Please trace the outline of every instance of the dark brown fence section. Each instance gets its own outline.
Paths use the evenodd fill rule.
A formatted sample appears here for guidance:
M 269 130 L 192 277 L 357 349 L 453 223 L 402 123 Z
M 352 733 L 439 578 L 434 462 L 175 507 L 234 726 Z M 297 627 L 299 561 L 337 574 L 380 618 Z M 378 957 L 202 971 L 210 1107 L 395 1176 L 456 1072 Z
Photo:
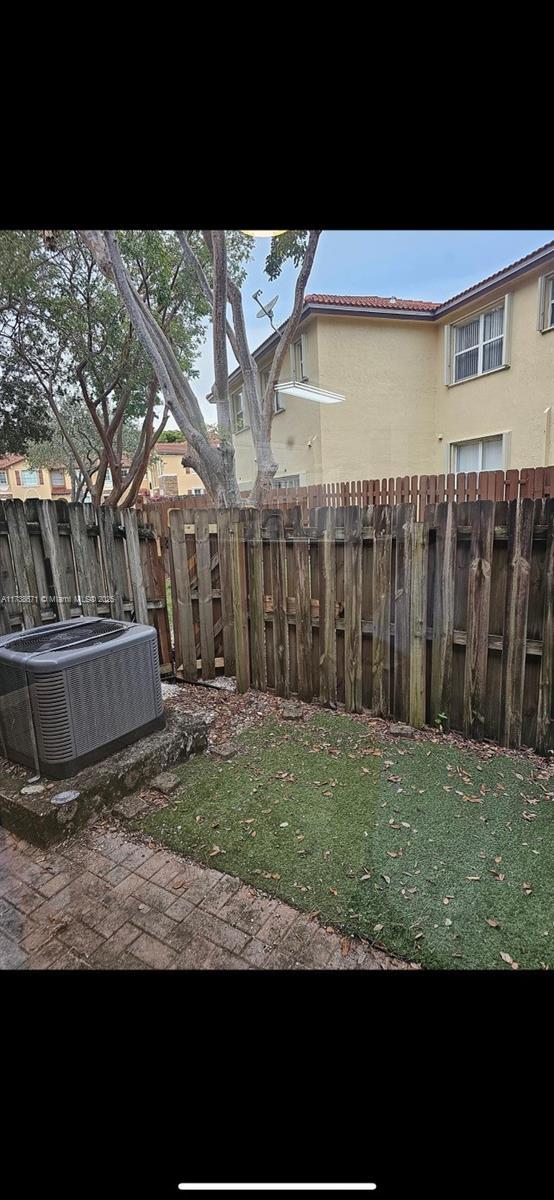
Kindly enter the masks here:
M 157 629 L 161 669 L 166 674 L 172 671 L 171 641 L 165 589 L 165 572 L 158 552 L 155 532 L 145 523 L 144 514 L 129 510 L 102 508 L 95 512 L 90 505 L 69 504 L 65 501 L 16 500 L 0 502 L 0 631 L 7 633 L 53 621 L 93 615 L 106 616 L 152 624 Z
M 284 696 L 294 695 L 358 713 L 363 708 L 419 726 L 439 722 L 477 739 L 490 738 L 510 746 L 529 745 L 544 752 L 554 747 L 554 499 L 428 504 L 423 521 L 417 521 L 415 504 L 316 508 L 306 515 L 302 509 L 173 510 L 170 517 L 177 674 L 186 679 L 209 678 L 218 670 L 236 674 L 240 690 L 267 687 Z

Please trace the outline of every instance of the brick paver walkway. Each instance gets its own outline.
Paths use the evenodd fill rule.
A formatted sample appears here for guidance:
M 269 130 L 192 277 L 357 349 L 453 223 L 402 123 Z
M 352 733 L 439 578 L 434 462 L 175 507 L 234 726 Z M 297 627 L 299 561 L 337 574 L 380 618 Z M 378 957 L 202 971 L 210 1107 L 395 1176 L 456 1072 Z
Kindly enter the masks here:
M 345 939 L 284 903 L 269 898 L 236 879 L 140 841 L 133 841 L 117 826 L 104 823 L 49 851 L 37 849 L 0 828 L 0 969 L 405 969 L 409 966 L 355 939 Z

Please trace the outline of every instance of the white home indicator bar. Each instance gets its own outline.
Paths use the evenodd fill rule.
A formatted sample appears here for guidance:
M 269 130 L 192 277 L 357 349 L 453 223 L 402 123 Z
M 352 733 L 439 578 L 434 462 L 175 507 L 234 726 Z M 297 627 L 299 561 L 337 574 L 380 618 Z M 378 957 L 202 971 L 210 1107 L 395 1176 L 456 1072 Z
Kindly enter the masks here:
M 178 1188 L 183 1191 L 332 1191 L 337 1192 L 342 1191 L 359 1192 L 376 1190 L 377 1185 L 371 1182 L 365 1183 L 271 1183 L 179 1183 Z

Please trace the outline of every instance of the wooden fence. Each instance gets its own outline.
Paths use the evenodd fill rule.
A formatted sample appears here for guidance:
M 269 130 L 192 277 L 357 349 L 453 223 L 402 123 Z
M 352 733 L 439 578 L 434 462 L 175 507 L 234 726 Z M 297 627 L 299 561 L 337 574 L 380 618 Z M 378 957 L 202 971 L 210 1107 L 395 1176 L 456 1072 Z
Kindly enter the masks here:
M 423 521 L 416 520 L 416 505 L 325 507 L 310 511 L 308 525 L 302 509 L 173 510 L 169 513 L 172 586 L 177 675 L 183 679 L 212 678 L 219 669 L 236 675 L 239 689 L 265 688 L 357 712 L 363 708 L 419 726 L 439 720 L 475 739 L 492 738 L 508 746 L 529 745 L 543 752 L 554 747 L 554 499 L 442 503 L 427 506 Z
M 251 686 L 359 712 L 362 708 L 419 726 L 441 720 L 470 737 L 495 739 L 508 746 L 528 745 L 544 752 L 554 749 L 554 498 L 428 504 L 420 521 L 416 504 L 276 509 L 173 509 L 169 515 L 169 554 L 174 634 L 173 660 L 164 571 L 155 533 L 140 512 L 48 501 L 6 501 L 0 504 L 0 631 L 6 632 L 81 615 L 105 615 L 148 622 L 157 628 L 162 671 L 193 682 L 223 673 L 236 676 L 240 692 Z
M 271 489 L 264 500 L 264 507 L 288 508 L 300 505 L 304 511 L 321 506 L 338 507 L 409 503 L 415 505 L 417 519 L 423 520 L 426 506 L 446 501 L 461 503 L 478 500 L 507 501 L 520 498 L 541 499 L 554 497 L 554 466 L 546 467 L 450 474 L 400 476 L 387 478 Z M 161 540 L 168 537 L 168 513 L 174 507 L 188 510 L 212 508 L 213 502 L 208 495 L 198 496 L 185 495 L 140 501 L 147 519 Z
M 157 629 L 161 669 L 165 675 L 173 670 L 163 562 L 158 552 L 155 532 L 146 525 L 144 514 L 133 510 L 101 508 L 96 512 L 88 505 L 46 500 L 0 501 L 0 632 L 9 632 L 71 617 L 98 615 L 149 623 Z

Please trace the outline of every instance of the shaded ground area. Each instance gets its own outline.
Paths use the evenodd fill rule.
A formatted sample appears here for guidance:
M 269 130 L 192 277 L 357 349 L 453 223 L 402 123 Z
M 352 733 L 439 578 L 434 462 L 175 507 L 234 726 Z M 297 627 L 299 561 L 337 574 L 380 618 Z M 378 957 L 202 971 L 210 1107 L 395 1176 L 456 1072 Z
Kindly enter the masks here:
M 544 761 L 531 754 L 506 753 L 495 747 L 476 748 L 456 737 L 442 738 L 432 732 L 401 740 L 386 736 L 384 723 L 303 707 L 304 719 L 296 722 L 280 720 L 278 700 L 252 693 L 247 697 L 205 698 L 217 711 L 212 744 L 232 736 L 239 753 L 228 761 L 204 756 L 178 770 L 183 785 L 166 806 L 150 812 L 139 827 L 168 847 L 223 870 L 348 932 L 357 934 L 395 954 L 420 961 L 427 968 L 547 968 L 554 965 L 554 781 Z

